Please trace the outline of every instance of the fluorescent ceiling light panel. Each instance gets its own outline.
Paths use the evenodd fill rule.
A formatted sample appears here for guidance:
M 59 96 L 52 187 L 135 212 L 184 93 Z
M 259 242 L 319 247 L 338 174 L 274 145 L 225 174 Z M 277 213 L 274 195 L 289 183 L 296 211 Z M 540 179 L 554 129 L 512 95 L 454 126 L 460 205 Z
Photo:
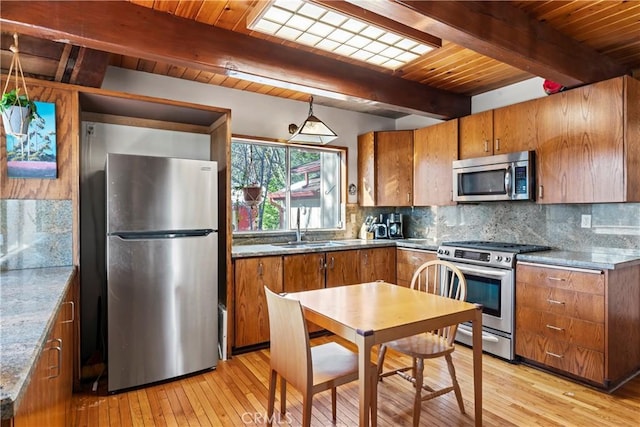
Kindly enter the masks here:
M 395 70 L 434 49 L 433 47 L 415 40 L 332 10 L 327 9 L 322 6 L 299 0 L 274 0 L 256 14 L 247 25 L 249 29 L 351 58 Z

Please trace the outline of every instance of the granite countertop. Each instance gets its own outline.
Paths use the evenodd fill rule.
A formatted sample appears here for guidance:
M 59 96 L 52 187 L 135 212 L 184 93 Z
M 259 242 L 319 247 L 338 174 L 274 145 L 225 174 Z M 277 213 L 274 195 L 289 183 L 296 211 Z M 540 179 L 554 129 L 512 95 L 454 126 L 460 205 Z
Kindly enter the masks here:
M 433 239 L 397 239 L 393 240 L 389 239 L 368 240 L 354 239 L 347 239 L 345 240 L 331 240 L 334 244 L 324 246 L 310 247 L 296 247 L 295 245 L 287 246 L 276 244 L 233 245 L 232 250 L 232 258 L 239 258 L 263 256 L 270 256 L 294 254 L 347 250 L 366 248 L 391 246 L 435 251 L 439 245 Z
M 14 410 L 28 384 L 37 360 L 45 343 L 46 338 L 53 326 L 57 312 L 72 281 L 75 267 L 69 266 L 4 271 L 0 272 L 0 323 L 1 327 L 0 342 L 0 410 L 3 420 L 14 416 Z
M 580 268 L 606 270 L 618 269 L 640 264 L 640 256 L 617 253 L 614 248 L 606 252 L 584 252 L 561 250 L 555 250 L 522 254 L 517 254 L 517 260 L 520 261 L 562 266 Z
M 232 258 L 285 255 L 299 253 L 307 253 L 357 249 L 362 248 L 389 246 L 394 246 L 403 248 L 436 251 L 441 242 L 431 239 L 408 238 L 392 240 L 388 239 L 370 240 L 351 239 L 343 240 L 330 240 L 340 245 L 333 245 L 313 247 L 290 247 L 274 244 L 232 245 Z M 561 250 L 555 250 L 518 254 L 516 259 L 520 261 L 587 269 L 615 269 L 640 264 L 640 256 L 627 253 L 612 248 L 604 250 L 595 250 L 591 252 L 584 252 Z

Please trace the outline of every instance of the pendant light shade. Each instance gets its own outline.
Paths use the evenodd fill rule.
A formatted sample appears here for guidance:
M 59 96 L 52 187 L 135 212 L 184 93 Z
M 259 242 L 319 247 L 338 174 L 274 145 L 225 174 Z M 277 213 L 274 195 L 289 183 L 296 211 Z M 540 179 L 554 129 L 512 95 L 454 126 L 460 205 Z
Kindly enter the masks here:
M 324 145 L 332 141 L 338 137 L 331 129 L 313 114 L 313 109 L 312 105 L 313 101 L 313 97 L 310 97 L 309 106 L 309 113 L 308 117 L 303 124 L 294 131 L 292 136 L 289 138 L 289 142 L 316 144 Z M 290 130 L 297 127 L 290 125 Z

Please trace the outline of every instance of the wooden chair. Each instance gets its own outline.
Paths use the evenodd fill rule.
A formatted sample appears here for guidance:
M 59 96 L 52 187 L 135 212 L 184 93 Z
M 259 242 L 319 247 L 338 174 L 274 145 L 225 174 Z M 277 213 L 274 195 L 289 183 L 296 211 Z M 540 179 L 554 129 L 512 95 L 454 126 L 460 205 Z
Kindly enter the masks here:
M 336 423 L 336 387 L 358 379 L 358 355 L 338 343 L 333 342 L 311 347 L 302 307 L 299 301 L 283 297 L 271 291 L 265 286 L 270 327 L 270 376 L 268 410 L 268 425 L 271 426 L 274 410 L 276 381 L 279 374 L 281 382 L 281 414 L 286 415 L 286 384 L 290 384 L 302 393 L 303 413 L 303 426 L 310 426 L 313 394 L 331 389 L 332 409 L 332 422 Z M 371 413 L 373 419 L 377 406 L 376 393 L 372 393 Z M 372 376 L 373 390 L 376 390 L 377 371 L 373 365 L 370 370 Z
M 451 355 L 454 350 L 454 340 L 458 324 L 437 330 L 423 333 L 413 336 L 390 342 L 381 345 L 378 358 L 378 379 L 391 375 L 397 374 L 414 384 L 415 394 L 413 412 L 413 426 L 419 426 L 422 401 L 431 399 L 440 396 L 454 390 L 461 413 L 465 413 L 461 392 L 456 377 Z M 411 288 L 463 301 L 466 296 L 466 281 L 462 272 L 455 266 L 449 262 L 440 260 L 433 260 L 423 264 L 417 269 L 412 278 Z M 451 386 L 437 390 L 432 388 L 424 383 L 424 360 L 444 357 L 447 363 L 452 382 Z M 384 360 L 387 348 L 391 348 L 412 358 L 412 366 L 404 367 L 383 373 Z M 422 395 L 423 390 L 429 391 L 427 395 Z M 411 371 L 410 375 L 405 371 Z

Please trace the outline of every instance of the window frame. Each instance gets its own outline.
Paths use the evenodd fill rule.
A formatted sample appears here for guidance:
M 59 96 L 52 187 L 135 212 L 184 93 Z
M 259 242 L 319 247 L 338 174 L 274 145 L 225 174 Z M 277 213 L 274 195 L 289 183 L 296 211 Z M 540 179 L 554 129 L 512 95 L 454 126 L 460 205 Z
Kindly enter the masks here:
M 340 204 L 339 208 L 340 226 L 332 228 L 313 228 L 308 230 L 309 233 L 344 232 L 346 227 L 347 181 L 348 148 L 343 146 L 329 145 L 317 145 L 311 144 L 291 143 L 286 140 L 242 135 L 232 134 L 229 149 L 229 187 L 226 191 L 233 191 L 231 175 L 232 175 L 231 150 L 231 145 L 238 142 L 260 145 L 280 146 L 286 149 L 285 157 L 286 165 L 286 181 L 287 191 L 286 200 L 287 206 L 290 206 L 290 180 L 289 147 L 294 148 L 317 150 L 323 150 L 335 152 L 340 156 Z M 232 236 L 239 237 L 280 236 L 295 233 L 295 229 L 289 227 L 288 229 L 268 230 L 232 231 Z M 230 209 L 233 210 L 233 201 L 230 194 Z

